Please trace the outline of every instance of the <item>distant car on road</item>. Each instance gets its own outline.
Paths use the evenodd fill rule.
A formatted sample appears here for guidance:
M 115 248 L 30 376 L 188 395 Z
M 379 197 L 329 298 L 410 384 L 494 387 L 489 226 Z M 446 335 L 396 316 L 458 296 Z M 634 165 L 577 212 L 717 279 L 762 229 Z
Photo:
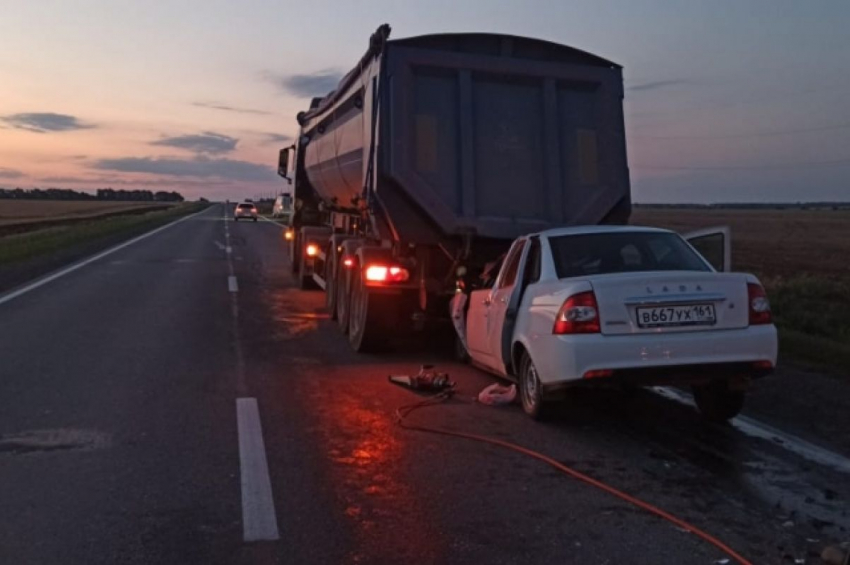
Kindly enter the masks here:
M 741 411 L 748 382 L 771 372 L 777 360 L 777 336 L 765 290 L 752 274 L 718 272 L 705 257 L 715 256 L 704 249 L 705 240 L 724 233 L 699 234 L 702 241 L 689 241 L 674 232 L 652 228 L 598 226 L 555 229 L 519 238 L 512 245 L 491 288 L 471 291 L 464 323 L 465 295 L 460 293 L 453 302 L 453 322 L 473 363 L 517 382 L 524 411 L 534 418 L 541 416 L 551 400 L 567 395 L 572 387 L 602 385 L 691 385 L 697 407 L 710 420 L 725 421 Z M 720 240 L 721 250 L 716 257 L 726 257 L 722 270 L 728 266 L 728 233 Z
M 293 211 L 293 199 L 291 194 L 282 194 L 276 197 L 272 210 L 272 218 L 289 218 Z
M 258 211 L 255 204 L 248 202 L 244 202 L 236 205 L 234 212 L 234 221 L 238 221 L 240 219 L 250 219 L 256 222 L 258 218 Z

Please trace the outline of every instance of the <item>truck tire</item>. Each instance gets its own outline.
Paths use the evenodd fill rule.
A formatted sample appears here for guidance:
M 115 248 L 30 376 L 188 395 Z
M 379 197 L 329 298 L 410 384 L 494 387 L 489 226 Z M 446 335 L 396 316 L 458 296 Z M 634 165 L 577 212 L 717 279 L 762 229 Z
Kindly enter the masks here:
M 386 344 L 389 322 L 394 310 L 396 295 L 386 295 L 372 292 L 363 283 L 358 268 L 352 269 L 349 314 L 349 342 L 353 350 L 358 353 L 372 353 L 382 350 Z
M 304 275 L 305 270 L 304 263 L 304 255 L 302 252 L 299 264 L 299 274 L 298 278 L 299 282 L 299 288 L 302 290 L 309 290 L 315 288 L 315 284 L 313 281 L 312 275 Z
M 296 231 L 295 235 L 289 244 L 290 258 L 290 262 L 291 272 L 294 274 L 298 273 L 301 259 L 299 251 L 299 238 Z
M 337 269 L 338 255 L 334 244 L 334 240 L 332 239 L 326 250 L 325 273 L 325 280 L 326 306 L 331 320 L 337 319 L 337 310 L 336 306 L 337 298 L 337 291 L 336 287 L 337 283 Z
M 737 416 L 742 410 L 745 397 L 745 391 L 731 389 L 727 381 L 713 381 L 707 384 L 694 386 L 693 390 L 695 403 L 703 417 L 712 422 L 723 423 Z
M 347 334 L 349 326 L 350 302 L 350 269 L 342 268 L 337 270 L 336 299 L 336 317 L 338 325 L 343 334 Z

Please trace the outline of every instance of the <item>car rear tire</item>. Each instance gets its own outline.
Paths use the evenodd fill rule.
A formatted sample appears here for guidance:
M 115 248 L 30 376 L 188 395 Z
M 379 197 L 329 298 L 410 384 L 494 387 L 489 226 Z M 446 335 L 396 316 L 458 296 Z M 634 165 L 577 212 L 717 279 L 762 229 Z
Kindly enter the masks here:
M 730 389 L 727 381 L 713 381 L 707 384 L 694 386 L 693 390 L 695 403 L 703 417 L 710 421 L 717 422 L 726 422 L 739 414 L 743 407 L 745 396 L 744 391 Z
M 523 352 L 520 364 L 520 372 L 518 381 L 520 399 L 524 412 L 533 419 L 538 420 L 544 420 L 550 415 L 551 409 L 550 403 L 545 402 L 542 393 L 542 386 L 537 373 L 536 367 L 527 352 Z
M 257 218 L 253 218 L 253 221 L 256 222 L 257 222 L 258 219 Z

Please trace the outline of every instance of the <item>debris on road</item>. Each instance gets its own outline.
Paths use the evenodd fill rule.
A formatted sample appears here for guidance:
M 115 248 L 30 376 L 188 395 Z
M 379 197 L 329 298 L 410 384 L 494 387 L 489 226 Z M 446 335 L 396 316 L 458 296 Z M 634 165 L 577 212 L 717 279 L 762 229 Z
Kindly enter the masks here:
M 493 406 L 505 406 L 514 402 L 517 394 L 516 385 L 512 384 L 509 386 L 503 386 L 497 383 L 493 383 L 482 390 L 477 397 L 478 401 L 483 404 Z

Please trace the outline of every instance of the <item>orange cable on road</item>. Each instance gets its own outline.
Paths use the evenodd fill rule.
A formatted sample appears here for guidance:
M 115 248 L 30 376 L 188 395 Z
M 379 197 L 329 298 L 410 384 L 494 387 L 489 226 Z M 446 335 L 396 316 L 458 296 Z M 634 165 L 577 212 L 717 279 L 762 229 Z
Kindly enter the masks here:
M 695 535 L 719 549 L 736 561 L 740 565 L 754 565 L 720 540 L 687 522 L 651 504 L 641 500 L 567 466 L 541 453 L 510 442 L 486 436 L 407 423 L 404 419 L 413 411 L 430 405 L 434 405 L 447 400 L 452 396 L 453 390 L 436 395 L 417 403 L 400 407 L 396 411 L 396 421 L 402 428 L 441 435 L 457 437 L 498 446 L 529 456 L 543 462 L 576 479 L 599 489 L 655 515 L 660 517 Z

